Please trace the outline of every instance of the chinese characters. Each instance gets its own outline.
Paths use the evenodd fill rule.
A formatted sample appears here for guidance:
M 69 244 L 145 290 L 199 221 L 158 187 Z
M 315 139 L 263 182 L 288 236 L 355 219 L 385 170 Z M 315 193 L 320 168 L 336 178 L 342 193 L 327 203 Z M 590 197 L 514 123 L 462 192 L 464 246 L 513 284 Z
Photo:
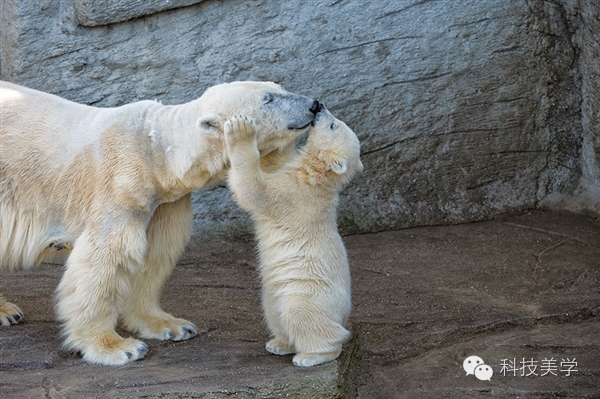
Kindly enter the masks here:
M 505 376 L 520 376 L 522 377 L 537 376 L 543 377 L 548 375 L 557 376 L 560 374 L 571 377 L 572 373 L 578 372 L 576 358 L 571 359 L 567 358 L 559 361 L 553 357 L 549 358 L 545 357 L 540 361 L 531 358 L 529 359 L 523 358 L 520 360 L 515 358 L 511 359 L 502 359 L 500 363 L 501 368 L 499 373 Z

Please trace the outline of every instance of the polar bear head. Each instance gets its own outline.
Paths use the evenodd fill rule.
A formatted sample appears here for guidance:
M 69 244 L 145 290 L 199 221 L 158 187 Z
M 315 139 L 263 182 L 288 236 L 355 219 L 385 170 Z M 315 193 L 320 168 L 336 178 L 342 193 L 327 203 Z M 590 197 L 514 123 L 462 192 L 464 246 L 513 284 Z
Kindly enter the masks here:
M 302 150 L 304 163 L 312 164 L 306 169 L 311 171 L 310 181 L 314 184 L 319 183 L 339 190 L 345 184 L 357 173 L 363 172 L 363 165 L 360 159 L 360 143 L 355 133 L 343 122 L 332 115 L 325 107 L 319 106 L 319 110 L 309 131 L 305 146 Z
M 223 136 L 223 124 L 234 116 L 243 115 L 247 116 L 255 121 L 257 132 L 257 142 L 259 150 L 263 154 L 282 149 L 291 145 L 297 136 L 307 131 L 313 122 L 320 107 L 319 101 L 285 91 L 281 86 L 271 82 L 261 82 L 243 81 L 221 84 L 211 87 L 200 97 L 201 116 L 198 121 L 198 125 L 202 132 L 209 135 Z

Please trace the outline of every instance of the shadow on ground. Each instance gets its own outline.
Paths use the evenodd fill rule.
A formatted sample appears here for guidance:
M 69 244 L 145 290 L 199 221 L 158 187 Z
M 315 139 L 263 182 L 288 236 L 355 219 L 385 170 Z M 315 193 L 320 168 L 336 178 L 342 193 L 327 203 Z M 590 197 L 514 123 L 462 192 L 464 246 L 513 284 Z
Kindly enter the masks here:
M 203 334 L 185 343 L 149 341 L 150 351 L 146 359 L 120 368 L 85 365 L 78 356 L 60 350 L 60 331 L 52 311 L 53 293 L 62 273 L 60 265 L 44 265 L 36 270 L 2 274 L 0 291 L 24 310 L 27 322 L 13 327 L 0 327 L 0 397 L 7 398 L 354 398 L 600 398 L 600 221 L 595 217 L 539 211 L 506 216 L 492 221 L 444 227 L 428 227 L 345 237 L 353 274 L 353 336 L 341 360 L 306 370 L 293 367 L 290 356 L 277 357 L 264 352 L 263 346 L 268 337 L 262 322 L 252 240 L 215 238 L 191 246 L 165 289 L 163 304 L 168 311 L 196 322 Z M 463 371 L 463 359 L 476 354 L 494 371 L 488 382 Z

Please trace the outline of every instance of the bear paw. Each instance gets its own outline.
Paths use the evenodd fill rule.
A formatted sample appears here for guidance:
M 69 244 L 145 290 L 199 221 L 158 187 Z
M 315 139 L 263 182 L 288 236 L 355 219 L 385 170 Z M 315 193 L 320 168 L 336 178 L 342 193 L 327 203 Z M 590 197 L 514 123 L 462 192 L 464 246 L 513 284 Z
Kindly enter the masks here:
M 293 345 L 290 345 L 283 341 L 276 338 L 272 339 L 266 343 L 265 348 L 269 353 L 277 355 L 286 355 L 290 354 L 295 353 L 295 349 Z
M 317 365 L 337 359 L 341 353 L 341 350 L 336 352 L 322 353 L 301 353 L 297 354 L 293 357 L 292 361 L 295 366 L 304 367 L 309 367 Z
M 149 315 L 142 317 L 131 318 L 127 320 L 126 327 L 128 330 L 136 333 L 142 338 L 147 339 L 170 340 L 177 341 L 186 340 L 198 335 L 197 327 L 190 321 L 183 319 L 174 317 L 167 313 L 151 316 Z
M 136 360 L 144 358 L 148 351 L 148 347 L 146 343 L 132 338 L 125 339 L 119 336 L 115 333 L 106 333 L 99 336 L 93 344 L 81 349 L 84 361 L 91 364 L 112 365 L 116 366 L 123 365 Z
M 256 133 L 255 125 L 253 121 L 247 117 L 243 116 L 236 116 L 227 121 L 224 126 L 225 138 L 228 144 L 232 145 L 239 142 L 251 142 L 254 140 Z
M 14 325 L 12 324 L 17 324 L 23 321 L 23 313 L 19 307 L 10 302 L 6 301 L 2 301 L 1 295 L 0 297 L 0 302 L 4 302 L 0 304 L 0 325 L 5 326 Z

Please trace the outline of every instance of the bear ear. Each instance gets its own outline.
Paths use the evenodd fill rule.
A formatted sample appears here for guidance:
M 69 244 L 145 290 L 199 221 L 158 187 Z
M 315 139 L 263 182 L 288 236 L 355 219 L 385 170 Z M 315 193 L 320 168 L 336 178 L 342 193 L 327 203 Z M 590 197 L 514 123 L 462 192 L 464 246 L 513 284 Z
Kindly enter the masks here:
M 333 161 L 331 165 L 331 169 L 334 173 L 339 174 L 341 175 L 347 171 L 347 160 L 343 158 L 338 158 L 334 160 Z
M 210 135 L 217 135 L 221 130 L 221 120 L 219 116 L 215 114 L 209 114 L 202 116 L 198 119 L 197 123 L 197 127 L 205 134 Z

